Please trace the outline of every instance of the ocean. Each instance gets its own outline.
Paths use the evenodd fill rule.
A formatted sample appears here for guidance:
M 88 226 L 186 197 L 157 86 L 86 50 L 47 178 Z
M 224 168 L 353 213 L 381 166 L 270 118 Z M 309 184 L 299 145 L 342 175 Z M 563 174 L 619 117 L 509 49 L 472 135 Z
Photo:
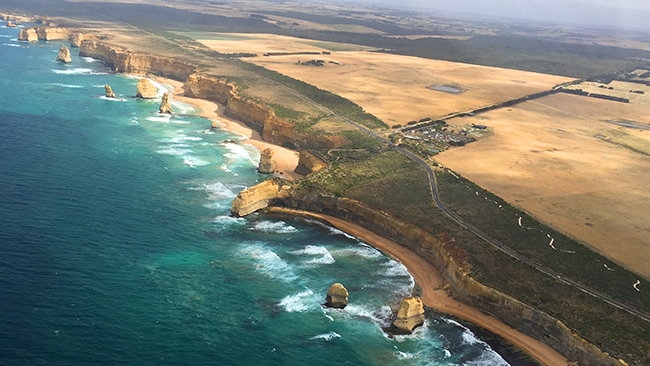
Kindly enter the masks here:
M 1 27 L 0 36 L 0 365 L 432 365 L 501 366 L 509 363 L 465 326 L 444 317 L 432 316 L 413 335 L 390 338 L 381 329 L 390 323 L 391 309 L 413 290 L 414 282 L 404 266 L 361 241 L 327 225 L 302 219 L 282 220 L 254 214 L 246 218 L 229 217 L 230 204 L 238 192 L 267 178 L 255 171 L 260 152 L 246 143 L 223 143 L 244 138 L 225 130 L 211 128 L 192 106 L 172 101 L 174 117 L 157 115 L 159 100 L 135 100 L 137 78 L 112 74 L 101 61 L 77 57 L 78 51 L 71 48 L 73 62 L 66 65 L 55 61 L 61 42 L 18 43 L 19 29 Z M 341 281 L 350 290 L 349 305 L 343 311 L 322 308 L 328 286 Z M 104 98 L 104 85 L 109 83 L 119 99 Z M 158 84 L 160 98 L 166 86 Z

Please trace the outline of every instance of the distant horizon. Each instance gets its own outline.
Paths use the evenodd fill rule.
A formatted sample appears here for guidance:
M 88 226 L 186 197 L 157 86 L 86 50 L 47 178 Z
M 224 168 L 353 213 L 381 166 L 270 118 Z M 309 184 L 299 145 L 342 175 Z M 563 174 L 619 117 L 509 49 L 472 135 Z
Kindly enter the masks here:
M 620 0 L 615 7 L 603 0 L 588 1 L 584 0 L 550 0 L 546 1 L 534 0 L 525 2 L 514 0 L 489 0 L 485 1 L 469 0 L 459 0 L 453 3 L 437 0 L 411 0 L 407 2 L 399 2 L 395 0 L 343 0 L 337 2 L 374 5 L 409 11 L 441 12 L 451 15 L 478 16 L 484 19 L 522 21 L 532 21 L 553 23 L 558 25 L 599 27 L 629 30 L 650 31 L 650 22 L 646 22 L 650 17 L 650 3 L 637 0 Z

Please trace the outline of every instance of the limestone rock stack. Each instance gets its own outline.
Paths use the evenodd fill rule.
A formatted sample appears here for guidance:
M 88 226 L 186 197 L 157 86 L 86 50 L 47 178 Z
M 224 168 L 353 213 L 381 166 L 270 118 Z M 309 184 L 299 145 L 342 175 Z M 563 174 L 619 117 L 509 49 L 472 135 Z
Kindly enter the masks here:
M 22 28 L 19 35 L 17 40 L 24 41 L 32 42 L 36 42 L 38 41 L 38 37 L 35 29 L 31 28 Z
M 275 168 L 274 164 L 273 159 L 274 152 L 269 148 L 267 148 L 261 152 L 261 156 L 260 161 L 258 168 L 259 172 L 265 174 L 271 174 L 274 172 Z
M 72 62 L 70 52 L 68 48 L 64 45 L 63 44 L 58 54 L 57 61 L 59 62 L 66 63 L 70 63 Z
M 298 165 L 294 171 L 299 174 L 307 176 L 313 173 L 315 173 L 327 167 L 327 163 L 323 160 L 309 151 L 304 150 L 300 152 Z
M 137 86 L 137 92 L 136 97 L 143 99 L 155 99 L 157 95 L 157 91 L 154 85 L 147 79 L 144 78 L 140 80 Z
M 423 304 L 419 297 L 408 297 L 402 301 L 401 305 L 396 318 L 390 328 L 390 331 L 395 334 L 408 334 L 412 333 L 413 329 L 423 324 L 425 320 Z
M 348 291 L 343 285 L 339 283 L 334 283 L 329 289 L 326 296 L 326 305 L 333 308 L 341 308 L 341 309 L 346 307 L 348 303 Z
M 159 108 L 159 113 L 172 114 L 173 112 L 172 107 L 170 103 L 168 93 L 164 93 L 161 104 Z
M 105 85 L 105 96 L 108 98 L 116 98 L 116 96 L 112 89 L 109 85 Z
M 16 25 L 10 21 L 8 21 L 6 26 L 11 28 L 16 27 Z

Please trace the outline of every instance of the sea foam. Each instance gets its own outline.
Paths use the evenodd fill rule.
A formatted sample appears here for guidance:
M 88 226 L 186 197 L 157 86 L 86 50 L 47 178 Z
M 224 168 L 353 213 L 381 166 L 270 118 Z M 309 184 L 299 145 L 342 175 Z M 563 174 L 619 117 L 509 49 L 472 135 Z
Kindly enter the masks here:
M 296 275 L 289 264 L 283 260 L 273 251 L 262 244 L 256 244 L 244 245 L 239 252 L 255 260 L 256 264 L 255 269 L 259 272 L 269 276 L 269 277 L 280 280 L 284 282 L 290 282 L 297 279 Z
M 296 232 L 297 230 L 295 227 L 291 226 L 286 223 L 281 221 L 277 222 L 269 221 L 261 221 L 254 224 L 251 229 L 252 230 L 270 233 L 284 234 Z

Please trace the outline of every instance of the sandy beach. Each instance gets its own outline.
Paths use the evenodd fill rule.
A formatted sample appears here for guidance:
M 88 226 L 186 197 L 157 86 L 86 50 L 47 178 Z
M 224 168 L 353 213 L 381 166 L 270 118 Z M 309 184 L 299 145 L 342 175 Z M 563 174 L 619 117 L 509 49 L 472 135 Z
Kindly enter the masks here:
M 486 315 L 476 309 L 458 302 L 451 297 L 442 289 L 444 282 L 436 268 L 410 250 L 388 239 L 382 237 L 360 226 L 335 217 L 317 213 L 274 207 L 269 211 L 298 216 L 313 218 L 326 221 L 335 227 L 349 234 L 359 238 L 396 259 L 406 267 L 422 290 L 422 300 L 425 305 L 437 310 L 469 321 L 498 335 L 514 344 L 546 366 L 567 366 L 567 359 L 545 344 L 521 333 L 491 316 Z
M 282 177 L 288 180 L 294 180 L 302 178 L 303 176 L 293 171 L 298 164 L 298 152 L 276 145 L 264 141 L 258 132 L 251 129 L 241 122 L 225 117 L 219 105 L 213 102 L 202 99 L 194 98 L 190 98 L 183 95 L 183 83 L 175 80 L 156 76 L 155 80 L 162 84 L 173 86 L 172 99 L 196 106 L 202 110 L 202 116 L 213 121 L 218 121 L 226 129 L 248 138 L 246 142 L 256 147 L 261 151 L 269 147 L 274 153 L 273 159 L 275 164 L 276 176 Z

